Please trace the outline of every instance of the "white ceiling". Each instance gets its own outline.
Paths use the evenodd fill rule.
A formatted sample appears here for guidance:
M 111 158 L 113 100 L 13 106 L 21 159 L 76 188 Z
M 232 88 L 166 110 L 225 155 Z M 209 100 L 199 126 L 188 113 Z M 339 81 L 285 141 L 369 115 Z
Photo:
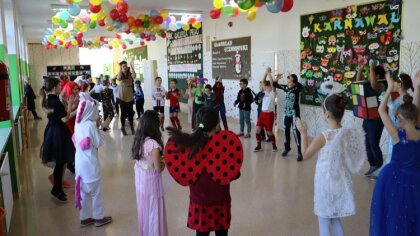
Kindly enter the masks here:
M 28 42 L 40 42 L 44 34 L 44 29 L 52 26 L 47 22 L 55 14 L 50 8 L 50 4 L 63 4 L 64 0 L 15 0 L 17 4 L 17 8 L 22 19 L 26 38 Z M 129 13 L 132 12 L 136 13 L 142 11 L 148 12 L 151 9 L 160 9 L 202 11 L 204 15 L 208 15 L 208 13 L 212 7 L 212 0 L 127 0 L 129 7 Z M 89 31 L 93 35 L 112 35 L 115 33 L 110 33 L 102 28 Z M 84 0 L 82 5 L 88 5 L 89 0 Z M 107 0 L 103 2 L 108 2 Z

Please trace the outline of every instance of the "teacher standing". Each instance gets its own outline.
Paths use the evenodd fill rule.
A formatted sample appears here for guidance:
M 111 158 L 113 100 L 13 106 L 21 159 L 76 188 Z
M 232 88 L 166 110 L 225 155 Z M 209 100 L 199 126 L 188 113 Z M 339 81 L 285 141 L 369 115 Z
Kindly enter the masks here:
M 131 129 L 133 136 L 135 133 L 134 125 L 133 121 L 134 113 L 133 107 L 134 103 L 134 97 L 133 82 L 136 75 L 133 66 L 133 62 L 129 63 L 131 67 L 128 67 L 126 60 L 119 63 L 120 67 L 120 70 L 117 76 L 117 80 L 119 81 L 118 94 L 117 100 L 120 106 L 121 112 L 120 111 L 121 130 L 123 135 L 126 136 L 127 134 L 125 128 L 125 124 L 127 117 L 129 121 Z

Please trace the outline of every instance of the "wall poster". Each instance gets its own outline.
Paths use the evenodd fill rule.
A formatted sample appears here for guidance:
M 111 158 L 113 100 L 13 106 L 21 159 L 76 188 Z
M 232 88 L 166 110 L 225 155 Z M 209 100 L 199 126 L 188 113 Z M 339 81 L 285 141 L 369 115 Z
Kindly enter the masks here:
M 187 31 L 180 29 L 174 32 L 168 31 L 167 34 L 167 53 L 168 75 L 168 83 L 167 88 L 169 88 L 169 84 L 172 79 L 176 79 L 178 82 L 178 89 L 185 92 L 187 88 L 187 79 L 193 77 L 202 76 L 203 72 L 203 44 L 202 27 L 198 29 L 191 28 Z M 180 101 L 187 102 L 187 99 L 181 98 Z
M 225 79 L 240 79 L 244 78 L 251 79 L 251 37 L 244 37 L 242 38 L 238 38 L 221 40 L 212 42 L 212 71 L 213 77 L 221 76 Z
M 367 76 L 370 62 L 374 58 L 397 78 L 399 71 L 401 28 L 401 13 L 402 5 L 401 0 L 394 0 L 362 5 L 355 5 L 340 9 L 301 16 L 301 77 L 306 82 L 301 97 L 302 104 L 315 105 L 320 105 L 326 95 L 319 90 L 321 83 L 326 80 L 333 80 L 342 84 L 347 88 L 345 92 L 350 101 L 351 95 L 350 84 L 356 80 L 356 70 L 358 58 L 363 56 L 367 65 L 364 69 L 365 78 Z M 348 108 L 352 109 L 351 101 Z

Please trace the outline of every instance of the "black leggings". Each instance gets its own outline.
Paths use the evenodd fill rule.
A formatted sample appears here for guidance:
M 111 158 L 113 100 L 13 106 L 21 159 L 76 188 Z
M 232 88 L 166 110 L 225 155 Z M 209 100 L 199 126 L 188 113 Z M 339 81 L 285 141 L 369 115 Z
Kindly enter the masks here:
M 63 178 L 63 173 L 65 162 L 62 160 L 60 160 L 57 158 L 55 166 L 53 172 L 54 184 L 51 193 L 55 195 L 59 195 L 58 194 L 63 192 L 62 180 Z M 68 165 L 70 165 L 69 163 Z
M 220 231 L 215 231 L 215 235 L 218 236 L 228 236 L 228 230 L 218 230 Z M 209 236 L 210 234 L 210 232 L 202 232 L 196 231 L 196 236 Z
M 203 107 L 205 105 L 203 104 L 198 104 L 194 102 L 193 104 L 192 119 L 192 129 L 193 129 L 197 128 L 195 126 L 195 116 L 199 109 Z
M 131 126 L 133 126 L 134 109 L 133 111 L 133 109 L 134 101 L 129 102 L 125 102 L 121 100 L 118 100 L 118 102 L 120 106 L 121 111 L 120 112 L 120 119 L 122 127 L 126 126 L 125 125 L 126 118 L 128 118 L 129 121 Z

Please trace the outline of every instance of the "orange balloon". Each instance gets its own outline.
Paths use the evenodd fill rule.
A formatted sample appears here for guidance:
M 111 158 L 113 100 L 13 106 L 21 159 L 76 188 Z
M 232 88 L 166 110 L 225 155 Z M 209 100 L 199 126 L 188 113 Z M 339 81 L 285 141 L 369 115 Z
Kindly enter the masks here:
M 65 1 L 69 4 L 72 4 L 73 2 L 73 0 L 67 0 Z
M 259 7 L 264 5 L 266 3 L 264 2 L 259 1 L 261 0 L 256 0 L 254 4 L 255 7 Z
M 135 18 L 133 16 L 129 16 L 127 20 L 127 21 L 129 25 L 130 26 L 134 26 L 135 24 Z

